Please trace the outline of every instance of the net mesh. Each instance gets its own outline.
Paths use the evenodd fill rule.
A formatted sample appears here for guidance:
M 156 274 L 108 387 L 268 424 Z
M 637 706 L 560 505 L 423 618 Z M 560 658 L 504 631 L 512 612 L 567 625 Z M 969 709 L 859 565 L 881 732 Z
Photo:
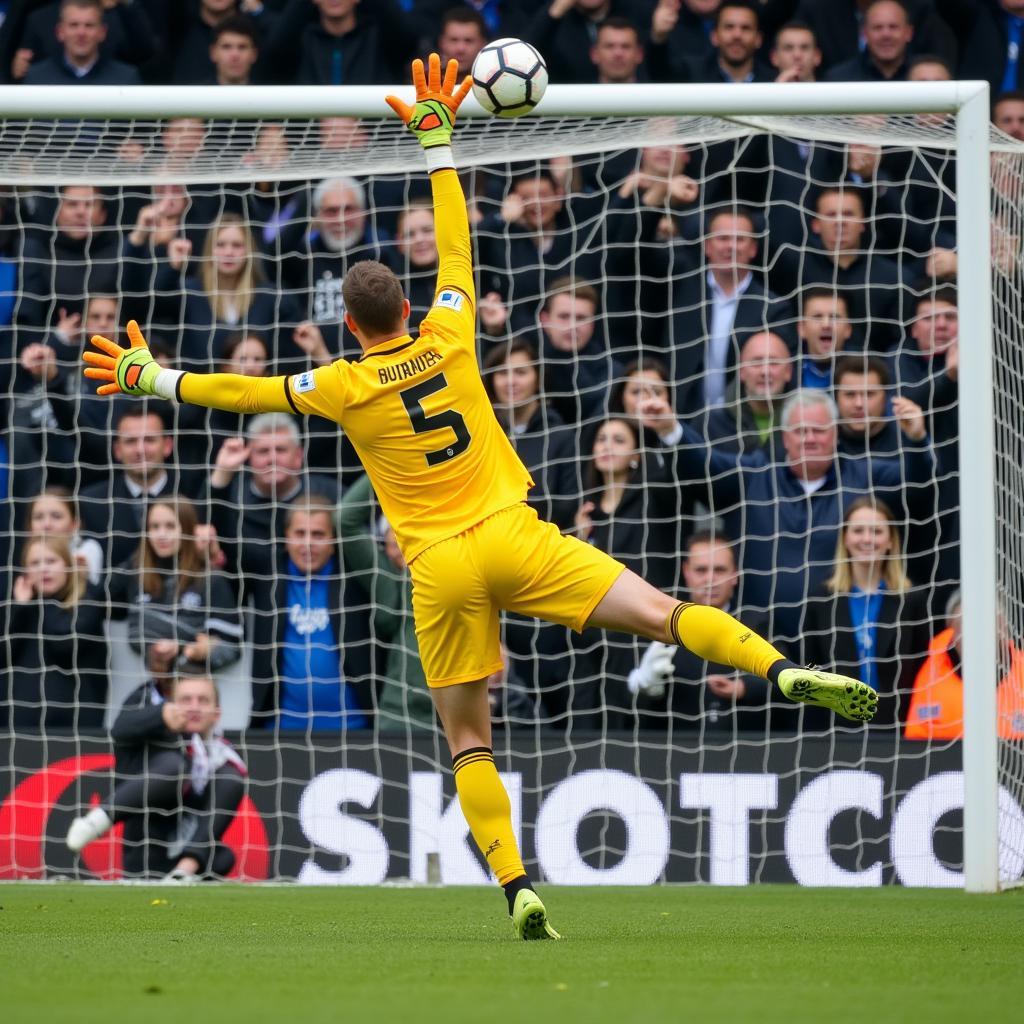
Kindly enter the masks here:
M 541 513 L 613 554 L 661 588 L 703 600 L 723 600 L 790 656 L 865 677 L 884 694 L 878 725 L 856 731 L 770 696 L 760 683 L 677 653 L 665 687 L 644 676 L 646 641 L 506 617 L 502 632 L 509 670 L 491 683 L 497 750 L 531 869 L 553 882 L 798 881 L 807 884 L 961 884 L 959 730 L 942 681 L 958 664 L 946 606 L 957 585 L 959 542 L 955 297 L 942 288 L 956 273 L 954 137 L 946 115 L 833 117 L 540 118 L 517 122 L 469 121 L 456 145 L 474 227 L 482 361 L 496 409 L 538 484 L 531 499 Z M 0 821 L 0 875 L 79 873 L 108 877 L 162 869 L 182 848 L 178 815 L 167 832 L 114 783 L 103 728 L 113 726 L 121 782 L 139 768 L 123 708 L 153 717 L 146 679 L 177 661 L 212 669 L 220 684 L 224 724 L 249 768 L 247 798 L 221 842 L 233 850 L 236 876 L 338 882 L 430 877 L 436 852 L 444 881 L 486 880 L 469 849 L 417 657 L 408 580 L 353 451 L 327 421 L 301 422 L 296 461 L 288 424 L 154 403 L 155 422 L 93 397 L 77 375 L 84 335 L 138 317 L 165 363 L 188 368 L 292 373 L 359 350 L 342 326 L 341 281 L 354 260 L 380 257 L 402 277 L 417 325 L 432 301 L 436 257 L 421 153 L 392 121 L 340 118 L 319 121 L 5 122 L 0 130 L 7 282 L 5 378 L 8 607 L 4 728 L 11 751 Z M 1021 517 L 1020 225 L 1024 149 L 1001 134 L 991 140 L 999 587 L 1005 619 L 1000 697 L 1001 869 L 1006 882 L 1024 875 L 1024 682 Z M 891 509 L 910 586 L 889 574 L 884 605 L 855 598 L 856 570 L 836 573 L 843 509 L 871 495 Z M 777 428 L 783 399 L 799 387 L 836 396 L 840 426 L 825 472 L 804 488 L 787 466 L 796 460 Z M 296 491 L 324 495 L 339 542 L 312 581 L 285 544 Z M 37 535 L 65 531 L 90 580 L 81 598 L 36 596 L 48 587 Z M 125 828 L 72 859 L 59 840 L 83 806 L 120 798 Z M 168 770 L 176 801 L 183 779 L 216 778 L 186 816 L 211 829 L 227 756 L 215 747 Z M 171 516 L 193 544 L 159 554 L 153 509 L 175 494 L 196 510 Z M 613 416 L 626 419 L 625 460 L 594 457 Z M 929 438 L 900 426 L 895 397 L 921 405 Z M 78 530 L 61 521 L 55 486 L 76 498 Z

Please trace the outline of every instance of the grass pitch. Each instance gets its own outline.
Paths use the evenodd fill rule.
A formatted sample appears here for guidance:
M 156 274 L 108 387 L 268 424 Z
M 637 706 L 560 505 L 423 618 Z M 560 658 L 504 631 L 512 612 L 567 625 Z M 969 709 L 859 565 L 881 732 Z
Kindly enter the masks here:
M 545 1020 L 592 1024 L 665 1021 L 852 1022 L 1019 1021 L 1024 997 L 1024 892 L 984 898 L 950 890 L 815 890 L 768 886 L 744 888 L 542 889 L 554 924 L 566 938 L 561 942 L 514 942 L 500 892 L 483 889 L 250 888 L 238 886 L 179 888 L 24 884 L 0 886 L 0 1019 L 4 1022 L 247 1022 L 394 1021 L 411 1024 Z

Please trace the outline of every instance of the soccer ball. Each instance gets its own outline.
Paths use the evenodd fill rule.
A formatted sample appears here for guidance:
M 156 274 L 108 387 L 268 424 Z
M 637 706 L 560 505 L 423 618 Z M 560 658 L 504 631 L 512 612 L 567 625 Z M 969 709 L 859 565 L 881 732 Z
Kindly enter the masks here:
M 480 50 L 472 65 L 473 93 L 480 105 L 493 114 L 502 117 L 515 117 L 531 112 L 543 95 L 549 79 L 546 65 L 540 54 L 532 45 L 516 38 L 502 38 L 489 43 Z

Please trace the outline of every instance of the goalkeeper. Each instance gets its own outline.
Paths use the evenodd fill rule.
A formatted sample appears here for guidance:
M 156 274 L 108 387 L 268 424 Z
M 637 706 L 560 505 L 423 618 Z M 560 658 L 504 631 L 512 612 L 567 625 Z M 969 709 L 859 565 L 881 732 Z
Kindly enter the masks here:
M 452 754 L 457 792 L 473 836 L 506 895 L 516 935 L 524 939 L 558 938 L 526 874 L 512 828 L 510 804 L 493 761 L 487 677 L 500 669 L 499 613 L 502 609 L 580 629 L 588 626 L 623 631 L 686 647 L 707 661 L 727 664 L 775 682 L 789 698 L 828 708 L 852 720 L 869 721 L 876 707 L 875 691 L 856 680 L 797 667 L 759 636 L 719 609 L 678 601 L 658 591 L 609 556 L 541 521 L 524 500 L 533 483 L 494 416 L 476 362 L 476 305 L 466 201 L 454 165 L 451 138 L 456 112 L 472 85 L 468 77 L 457 88 L 457 62 L 450 60 L 442 82 L 440 57 L 432 53 L 426 75 L 422 61 L 412 63 L 417 102 L 411 107 L 391 95 L 386 100 L 422 144 L 432 186 L 439 264 L 434 302 L 415 339 L 405 331 L 410 306 L 394 273 L 376 261 L 360 262 L 348 270 L 343 287 L 345 322 L 364 351 L 358 362 L 339 361 L 301 374 L 268 378 L 183 372 L 162 368 L 154 361 L 136 322 L 128 323 L 128 351 L 101 337 L 91 339 L 101 353 L 88 352 L 86 376 L 103 382 L 99 394 L 147 395 L 242 413 L 278 411 L 320 415 L 340 423 L 355 446 L 411 570 L 415 624 L 424 672 Z

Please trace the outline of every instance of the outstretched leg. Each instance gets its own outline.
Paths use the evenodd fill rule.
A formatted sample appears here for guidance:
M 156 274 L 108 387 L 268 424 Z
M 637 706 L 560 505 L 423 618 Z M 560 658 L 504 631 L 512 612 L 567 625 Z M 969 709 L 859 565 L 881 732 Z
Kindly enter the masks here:
M 491 714 L 486 679 L 433 689 L 431 693 L 445 732 L 453 760 L 453 768 L 460 804 L 474 839 L 507 896 L 510 915 L 519 936 L 524 939 L 560 937 L 548 923 L 544 905 L 533 889 L 525 870 L 513 830 L 510 801 L 496 769 L 491 743 Z
M 678 601 L 662 593 L 631 571 L 625 569 L 615 581 L 590 616 L 586 625 L 634 633 L 652 639 L 685 647 L 707 661 L 730 665 L 740 671 L 757 675 L 778 685 L 783 694 L 793 700 L 827 708 L 852 721 L 870 721 L 877 707 L 877 693 L 864 683 L 844 676 L 801 667 L 788 660 L 772 645 L 726 612 L 710 606 Z

